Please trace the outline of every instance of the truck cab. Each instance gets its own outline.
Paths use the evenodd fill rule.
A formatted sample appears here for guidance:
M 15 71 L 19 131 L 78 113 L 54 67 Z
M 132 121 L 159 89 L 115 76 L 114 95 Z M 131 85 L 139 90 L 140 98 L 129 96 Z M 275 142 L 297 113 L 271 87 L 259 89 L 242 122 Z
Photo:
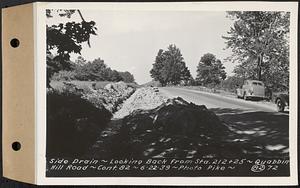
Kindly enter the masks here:
M 246 100 L 251 99 L 264 99 L 265 97 L 265 86 L 263 82 L 262 81 L 254 80 L 245 80 L 243 85 L 242 87 L 237 89 L 237 96 L 238 98 L 242 98 Z

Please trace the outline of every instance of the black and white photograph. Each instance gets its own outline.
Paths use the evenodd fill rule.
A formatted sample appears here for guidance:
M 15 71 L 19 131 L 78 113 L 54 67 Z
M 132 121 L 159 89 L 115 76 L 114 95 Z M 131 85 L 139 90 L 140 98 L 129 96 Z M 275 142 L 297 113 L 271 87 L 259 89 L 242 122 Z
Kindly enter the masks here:
M 141 9 L 120 10 L 116 7 L 106 10 L 94 8 L 90 9 L 66 9 L 57 7 L 46 10 L 46 79 L 46 177 L 233 177 L 290 177 L 290 171 L 290 68 L 290 35 L 291 15 L 290 11 L 248 10 L 185 10 Z

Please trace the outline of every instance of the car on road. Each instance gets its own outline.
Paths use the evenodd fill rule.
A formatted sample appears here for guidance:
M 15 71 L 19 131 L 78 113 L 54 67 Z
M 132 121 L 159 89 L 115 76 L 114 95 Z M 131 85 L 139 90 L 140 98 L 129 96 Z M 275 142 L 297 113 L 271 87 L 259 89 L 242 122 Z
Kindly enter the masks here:
M 265 86 L 263 82 L 262 81 L 254 80 L 245 80 L 243 85 L 242 86 L 242 87 L 237 89 L 236 92 L 238 98 L 242 98 L 246 100 L 251 99 L 265 99 Z
M 158 87 L 153 87 L 154 92 L 159 92 L 159 91 Z
M 279 112 L 283 112 L 287 106 L 288 108 L 289 106 L 289 93 L 287 92 L 276 92 L 278 93 L 273 93 L 272 98 L 277 107 L 277 111 Z

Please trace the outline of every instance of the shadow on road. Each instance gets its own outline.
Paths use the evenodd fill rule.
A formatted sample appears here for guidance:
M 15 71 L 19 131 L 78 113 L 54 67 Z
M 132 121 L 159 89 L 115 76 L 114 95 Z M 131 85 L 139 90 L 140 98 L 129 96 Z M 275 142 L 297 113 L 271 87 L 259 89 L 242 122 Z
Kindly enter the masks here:
M 255 154 L 266 157 L 288 157 L 289 153 L 289 117 L 287 113 L 267 112 L 257 111 L 251 112 L 239 109 L 223 108 L 212 108 L 211 111 L 215 112 L 222 121 L 228 126 L 232 133 L 229 137 L 229 142 L 234 142 L 241 147 L 244 153 Z
M 204 132 L 198 136 L 188 136 L 173 134 L 169 132 L 163 132 L 157 129 L 147 128 L 137 132 L 128 131 L 124 131 L 121 125 L 123 120 L 115 120 L 110 123 L 113 129 L 104 131 L 98 141 L 93 147 L 91 154 L 95 157 L 112 158 L 133 157 L 144 158 L 142 157 L 161 158 L 169 157 L 176 158 L 216 157 L 227 158 L 238 158 L 242 157 L 251 158 L 289 158 L 289 137 L 288 133 L 289 129 L 289 120 L 288 115 L 282 113 L 270 112 L 251 112 L 240 109 L 220 108 L 209 109 L 216 113 L 224 126 L 228 128 L 225 132 L 215 128 L 212 135 L 207 134 Z M 141 128 L 147 124 L 147 120 L 142 117 Z M 222 136 L 215 136 L 220 133 Z

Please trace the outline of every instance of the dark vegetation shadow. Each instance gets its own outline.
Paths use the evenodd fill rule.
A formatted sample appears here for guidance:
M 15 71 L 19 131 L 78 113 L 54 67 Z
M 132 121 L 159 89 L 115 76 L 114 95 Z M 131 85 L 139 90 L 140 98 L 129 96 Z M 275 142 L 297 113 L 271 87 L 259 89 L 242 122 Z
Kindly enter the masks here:
M 87 152 L 88 148 L 93 144 L 100 133 L 107 125 L 112 115 L 109 111 L 104 108 L 101 109 L 97 108 L 91 103 L 84 99 L 82 99 L 80 95 L 76 93 L 62 93 L 54 91 L 52 92 L 48 92 L 47 97 L 47 149 L 46 153 L 47 157 L 78 157 Z

